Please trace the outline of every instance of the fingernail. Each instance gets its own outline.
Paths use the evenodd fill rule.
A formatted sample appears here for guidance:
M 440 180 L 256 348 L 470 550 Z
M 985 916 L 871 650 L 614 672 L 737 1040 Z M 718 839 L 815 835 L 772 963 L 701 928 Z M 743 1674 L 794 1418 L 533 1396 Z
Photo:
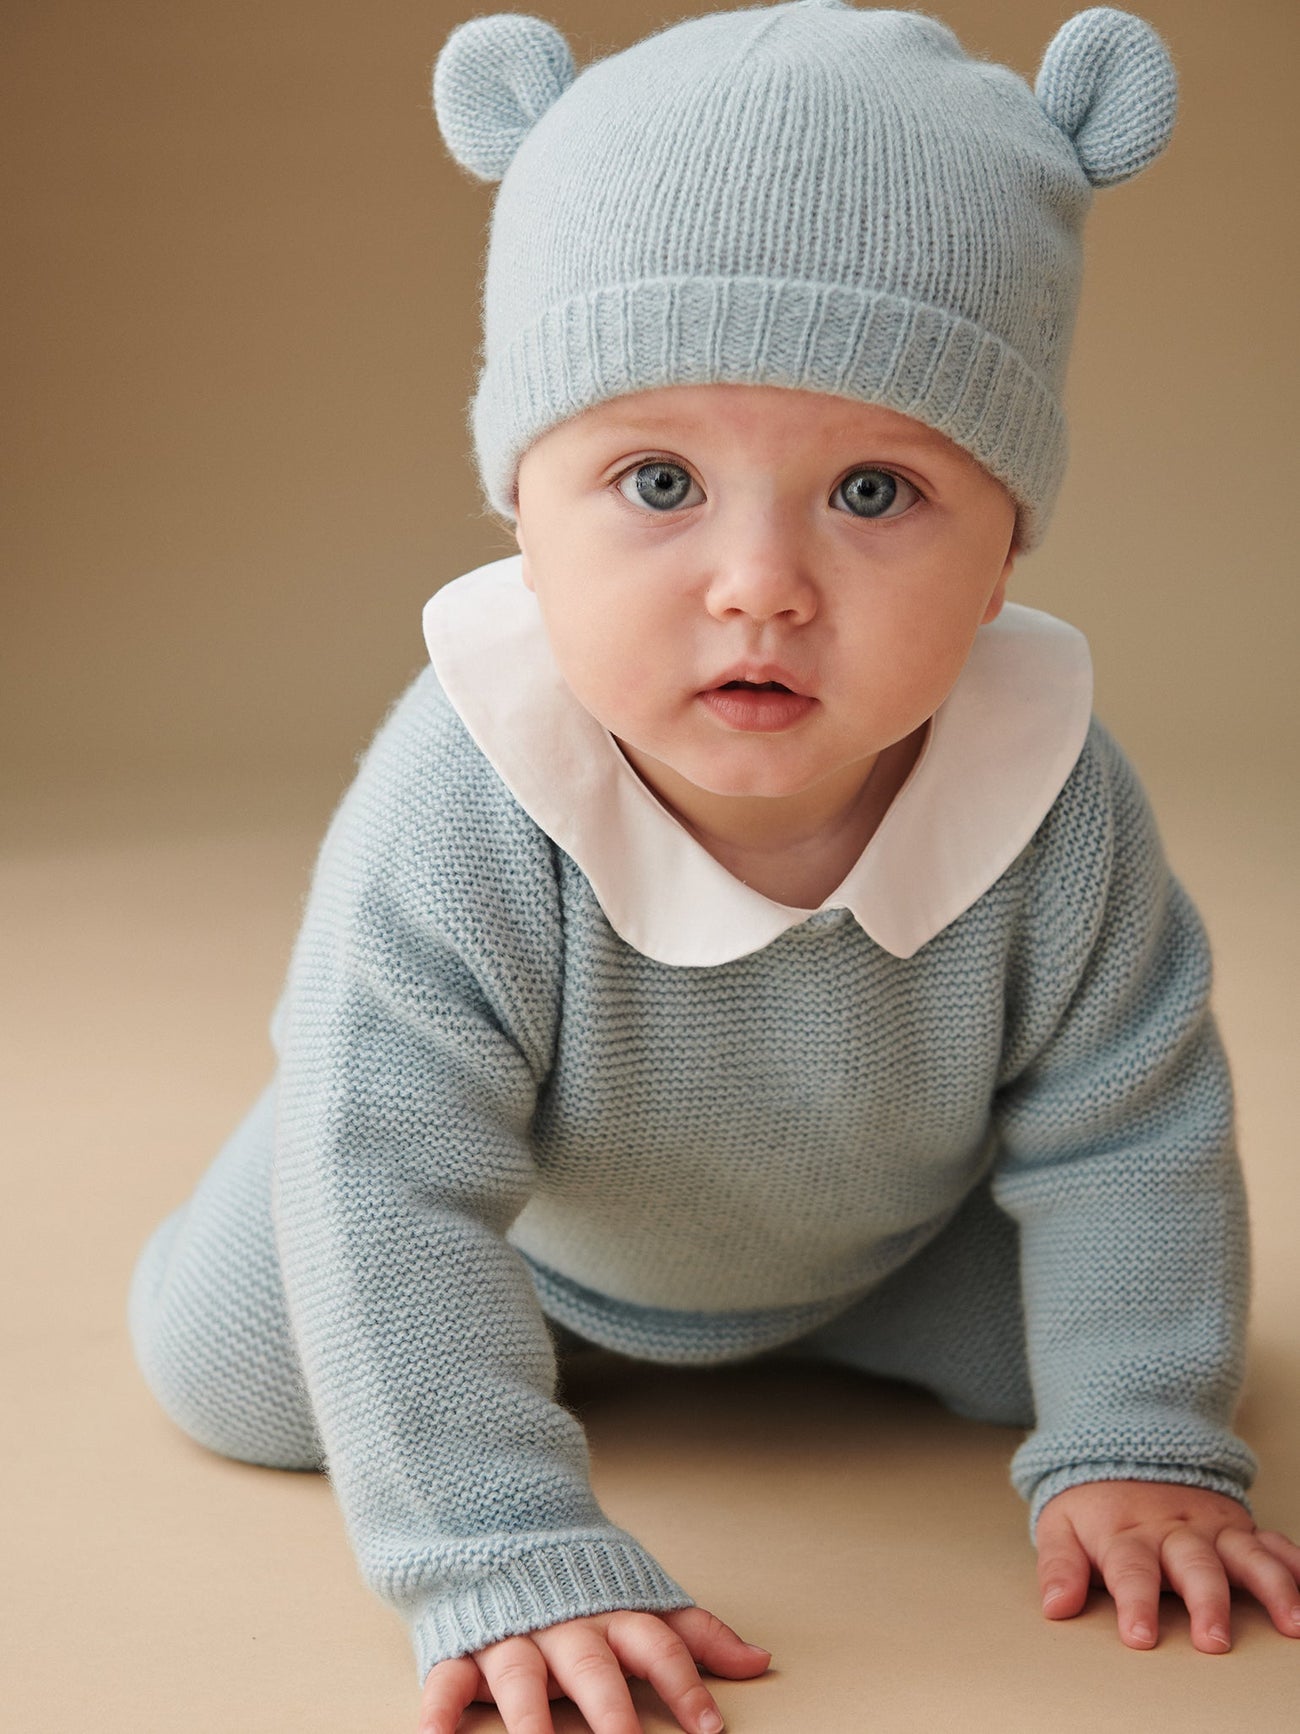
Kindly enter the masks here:
M 716 1710 L 710 1708 L 701 1716 L 699 1726 L 702 1734 L 719 1734 L 724 1725 L 722 1718 Z
M 1137 1643 L 1148 1644 L 1152 1642 L 1153 1635 L 1150 1627 L 1143 1625 L 1136 1625 L 1131 1628 L 1130 1635 Z
M 1300 1627 L 1300 1607 L 1296 1607 L 1291 1610 L 1291 1619 L 1294 1624 Z
M 772 1653 L 764 1647 L 752 1643 L 746 1642 L 744 1646 L 756 1654 L 770 1655 Z M 1297 1610 L 1297 1618 L 1300 1618 L 1300 1610 Z
M 1225 1649 L 1230 1647 L 1230 1639 L 1226 1630 L 1218 1626 L 1210 1628 L 1208 1636 L 1211 1641 L 1221 1644 Z

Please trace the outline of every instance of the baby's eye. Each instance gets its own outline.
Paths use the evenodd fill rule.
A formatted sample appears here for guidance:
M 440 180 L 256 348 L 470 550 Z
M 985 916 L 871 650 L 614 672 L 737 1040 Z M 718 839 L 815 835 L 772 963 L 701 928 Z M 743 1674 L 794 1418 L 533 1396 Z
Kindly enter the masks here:
M 881 468 L 870 467 L 857 470 L 839 484 L 832 497 L 843 495 L 852 514 L 867 519 L 902 516 L 912 502 L 908 495 L 920 499 L 919 491 L 904 478 Z M 899 489 L 905 490 L 899 511 L 889 510 L 900 498 Z
M 681 503 L 692 483 L 692 476 L 681 466 L 663 459 L 655 459 L 643 463 L 621 476 L 616 483 L 618 490 L 629 503 L 636 503 L 623 485 L 629 481 L 634 483 L 637 496 L 642 503 L 658 512 L 668 512 Z

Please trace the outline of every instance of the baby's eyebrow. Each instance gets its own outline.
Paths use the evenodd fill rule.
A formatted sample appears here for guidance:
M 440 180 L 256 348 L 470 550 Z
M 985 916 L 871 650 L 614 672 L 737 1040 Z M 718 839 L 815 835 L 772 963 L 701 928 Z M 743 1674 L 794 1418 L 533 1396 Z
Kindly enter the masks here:
M 716 426 L 703 421 L 685 423 L 626 417 L 611 417 L 601 422 L 597 436 L 602 439 L 613 437 L 644 436 L 644 443 L 669 442 L 675 439 L 684 440 L 716 432 Z M 934 454 L 945 449 L 947 442 L 924 430 L 892 429 L 887 431 L 864 433 L 848 427 L 836 431 L 837 437 L 847 443 L 907 448 L 921 453 Z
M 699 432 L 702 424 L 682 424 L 678 422 L 663 422 L 622 417 L 603 419 L 597 424 L 600 436 L 612 434 L 656 434 L 661 437 L 670 436 L 687 436 Z

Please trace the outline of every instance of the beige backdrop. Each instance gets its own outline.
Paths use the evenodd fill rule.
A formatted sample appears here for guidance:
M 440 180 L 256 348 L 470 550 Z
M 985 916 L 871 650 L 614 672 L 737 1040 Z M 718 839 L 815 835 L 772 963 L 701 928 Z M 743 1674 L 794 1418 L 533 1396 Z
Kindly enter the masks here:
M 437 584 L 514 546 L 481 508 L 463 418 L 476 367 L 478 271 L 491 199 L 443 151 L 427 99 L 433 57 L 468 5 L 286 0 L 10 0 L 5 12 L 5 506 L 0 688 L 0 1384 L 2 1721 L 33 1734 L 92 1723 L 103 1734 L 414 1733 L 416 1688 L 401 1625 L 360 1583 L 327 1483 L 216 1459 L 170 1424 L 142 1384 L 125 1337 L 125 1287 L 143 1239 L 185 1197 L 268 1074 L 267 1028 L 325 818 L 388 704 L 424 660 L 418 611 Z M 1297 879 L 1295 234 L 1299 10 L 1292 0 L 1146 0 L 1182 74 L 1182 112 L 1172 149 L 1145 175 L 1096 196 L 1069 394 L 1074 459 L 1046 545 L 1018 566 L 1013 594 L 1082 625 L 1097 659 L 1099 707 L 1145 775 L 1175 865 L 1206 916 L 1217 954 L 1217 1005 L 1237 1081 L 1257 1257 L 1251 1364 L 1238 1425 L 1263 1462 L 1254 1493 L 1260 1520 L 1300 1537 L 1300 1189 L 1296 1183 Z M 949 1417 L 922 1394 L 817 1371 L 653 1372 L 623 1367 L 581 1400 L 599 1499 L 705 1604 L 776 1653 L 767 1679 L 716 1691 L 737 1734 L 898 1734 L 952 1728 L 1010 1734 L 1292 1732 L 1300 1650 L 1239 1601 L 1232 1656 L 1195 1656 L 1180 1609 L 1167 1601 L 1158 1651 L 1123 1652 L 1106 1596 L 1064 1627 L 1040 1619 L 1022 1508 L 1005 1477 L 1018 1434 Z M 1070 5 L 1038 0 L 944 0 L 933 7 L 972 49 L 1032 74 Z M 585 64 L 691 9 L 560 0 L 547 10 Z M 646 1730 L 674 1726 L 638 1687 Z M 479 1710 L 464 1731 L 501 1728 Z

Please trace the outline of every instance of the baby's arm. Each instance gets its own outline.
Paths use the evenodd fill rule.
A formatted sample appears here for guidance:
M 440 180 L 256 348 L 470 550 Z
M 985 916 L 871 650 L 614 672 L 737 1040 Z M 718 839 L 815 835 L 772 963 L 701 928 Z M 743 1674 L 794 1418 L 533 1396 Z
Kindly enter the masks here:
M 570 1621 L 491 1645 L 473 1655 L 442 1661 L 428 1675 L 422 1701 L 419 1734 L 452 1734 L 464 1709 L 476 1698 L 496 1702 L 508 1734 L 554 1734 L 546 1700 L 564 1694 L 576 1703 L 594 1734 L 639 1734 L 641 1725 L 625 1681 L 624 1673 L 649 1680 L 687 1734 L 715 1734 L 724 1726 L 720 1710 L 697 1674 L 697 1661 L 716 1675 L 747 1679 L 765 1672 L 771 1653 L 746 1643 L 717 1617 L 697 1606 L 660 1615 L 622 1611 Z
M 555 1400 L 556 1356 L 525 1263 L 506 1235 L 538 1182 L 528 1132 L 550 1060 L 562 993 L 560 911 L 550 846 L 500 786 L 447 709 L 430 675 L 414 684 L 373 745 L 323 844 L 288 978 L 277 1099 L 274 1217 L 289 1314 L 333 1487 L 364 1579 L 408 1621 L 421 1678 L 438 1662 L 559 1621 L 626 1608 L 666 1612 L 692 1600 L 595 1500 L 582 1425 Z
M 1072 803 L 1050 818 L 1036 842 L 1035 905 L 1008 993 L 1015 1064 L 994 1105 L 1001 1144 L 992 1195 L 1019 1224 L 1027 1343 L 1037 1426 L 1012 1460 L 1012 1480 L 1031 1506 L 1031 1528 L 1047 1520 L 1043 1570 L 1063 1613 L 1076 1610 L 1083 1590 L 1081 1551 L 1104 1578 L 1124 1582 L 1121 1621 L 1148 1624 L 1154 1557 L 1192 1589 L 1198 1632 L 1216 1621 L 1204 1615 L 1228 1570 L 1250 1572 L 1249 1586 L 1269 1580 L 1269 1608 L 1287 1599 L 1285 1546 L 1273 1572 L 1260 1553 L 1244 1503 L 1256 1460 L 1230 1426 L 1243 1372 L 1249 1267 L 1245 1195 L 1234 1141 L 1232 1085 L 1209 1003 L 1211 959 L 1199 915 L 1167 867 L 1146 798 L 1122 753 L 1098 727 L 1067 790 Z M 1190 1529 L 1173 1513 L 1198 1512 Z
M 1230 1649 L 1230 1587 L 1235 1585 L 1253 1594 L 1267 1609 L 1279 1632 L 1300 1639 L 1300 1548 L 1279 1532 L 1259 1531 L 1241 1503 L 1207 1489 L 1142 1481 L 1081 1483 L 1057 1494 L 1043 1508 L 1038 1525 L 1038 1571 L 1044 1614 L 1053 1619 L 1073 1617 L 1083 1609 L 1094 1574 L 1114 1598 L 1121 1637 L 1132 1648 L 1151 1648 L 1157 1641 L 1159 1596 L 1164 1582 L 1186 1602 L 1194 1647 L 1214 1655 Z

